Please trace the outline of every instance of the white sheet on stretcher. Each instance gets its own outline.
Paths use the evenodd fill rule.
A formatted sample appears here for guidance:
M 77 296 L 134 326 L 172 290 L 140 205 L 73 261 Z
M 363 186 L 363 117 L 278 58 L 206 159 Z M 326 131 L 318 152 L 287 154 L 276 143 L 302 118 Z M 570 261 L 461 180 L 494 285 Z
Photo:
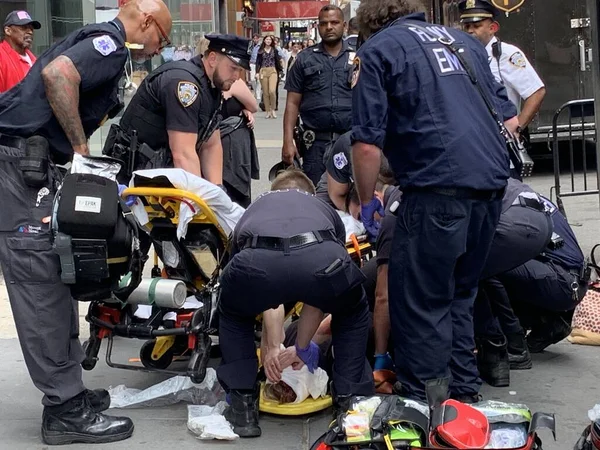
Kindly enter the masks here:
M 336 210 L 340 216 L 344 224 L 346 231 L 346 242 L 350 242 L 350 237 L 353 233 L 354 235 L 359 236 L 366 234 L 366 230 L 363 224 L 359 221 L 355 219 L 352 215 L 342 211 Z
M 213 183 L 180 169 L 173 168 L 171 169 L 156 169 L 135 171 L 128 187 L 134 187 L 135 175 L 151 178 L 162 176 L 167 177 L 175 188 L 185 190 L 193 193 L 205 201 L 208 206 L 212 209 L 225 233 L 230 234 L 245 211 L 245 209 L 233 202 L 223 190 Z M 191 208 L 181 201 L 179 215 L 179 222 L 176 235 L 180 239 L 186 236 L 188 225 L 193 218 L 194 214 Z M 131 208 L 139 223 L 143 226 L 147 224 L 149 219 L 142 203 L 138 202 Z M 199 206 L 194 204 L 195 208 L 199 210 Z

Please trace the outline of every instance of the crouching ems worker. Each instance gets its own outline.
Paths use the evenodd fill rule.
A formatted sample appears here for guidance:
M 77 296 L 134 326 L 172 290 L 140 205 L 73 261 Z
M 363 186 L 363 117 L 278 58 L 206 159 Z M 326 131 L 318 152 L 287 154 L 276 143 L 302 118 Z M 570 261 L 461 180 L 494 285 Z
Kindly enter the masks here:
M 331 313 L 334 354 L 333 376 L 334 406 L 342 408 L 351 395 L 372 395 L 374 391 L 372 373 L 365 356 L 369 322 L 368 306 L 362 285 L 364 276 L 350 258 L 344 245 L 345 237 L 344 225 L 335 210 L 314 196 L 315 188 L 307 176 L 298 170 L 286 170 L 274 180 L 271 191 L 258 198 L 247 210 L 234 230 L 232 258 L 221 277 L 220 324 L 219 334 L 222 353 L 222 363 L 217 372 L 221 384 L 230 395 L 231 405 L 225 414 L 237 434 L 243 437 L 255 437 L 261 434 L 258 422 L 259 387 L 257 383 L 258 362 L 254 340 L 254 318 L 259 314 L 289 302 L 304 302 L 294 349 L 295 369 L 306 364 L 311 371 L 318 365 L 319 348 L 311 341 L 325 313 Z M 279 348 L 281 341 L 276 339 L 281 331 L 281 322 L 266 320 L 264 324 L 268 335 L 274 337 L 274 345 L 269 345 L 263 361 L 266 370 L 281 372 L 283 356 Z M 270 323 L 275 323 L 275 330 L 270 329 Z

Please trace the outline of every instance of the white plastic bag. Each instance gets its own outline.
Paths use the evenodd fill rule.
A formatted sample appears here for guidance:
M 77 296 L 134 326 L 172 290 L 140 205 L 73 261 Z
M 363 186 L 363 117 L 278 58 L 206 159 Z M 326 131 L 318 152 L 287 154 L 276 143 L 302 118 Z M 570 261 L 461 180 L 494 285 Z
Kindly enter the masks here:
M 318 368 L 311 374 L 307 367 L 303 366 L 300 370 L 295 370 L 291 367 L 288 367 L 283 370 L 281 379 L 293 390 L 296 395 L 296 400 L 292 403 L 297 404 L 302 402 L 310 396 L 315 399 L 326 395 L 328 379 L 327 373 L 322 368 Z
M 214 405 L 225 398 L 224 392 L 217 380 L 216 373 L 213 368 L 208 368 L 203 382 L 199 384 L 194 384 L 189 377 L 180 376 L 176 376 L 148 388 L 144 390 L 129 388 L 123 385 L 109 388 L 112 408 L 128 408 L 157 407 L 170 405 L 182 402 L 186 402 L 194 404 Z
M 98 175 L 116 182 L 116 178 L 121 168 L 120 164 L 112 160 L 101 157 L 87 157 L 74 152 L 70 173 Z
M 188 418 L 187 427 L 198 439 L 205 440 L 211 439 L 226 440 L 234 440 L 240 437 L 233 432 L 232 427 L 222 414 L 228 406 L 226 402 L 220 402 L 214 407 L 203 405 L 188 405 Z

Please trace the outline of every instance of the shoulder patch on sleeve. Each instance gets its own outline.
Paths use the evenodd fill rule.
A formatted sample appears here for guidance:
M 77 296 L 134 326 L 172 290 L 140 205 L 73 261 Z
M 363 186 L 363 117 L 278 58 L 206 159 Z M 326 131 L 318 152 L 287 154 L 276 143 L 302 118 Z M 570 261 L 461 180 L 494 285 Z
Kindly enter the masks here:
M 343 152 L 341 152 L 334 155 L 333 158 L 334 163 L 335 167 L 339 170 L 343 169 L 348 163 L 346 156 Z
M 358 81 L 360 73 L 360 63 L 361 65 L 360 59 L 357 55 L 354 59 L 353 70 L 351 84 L 351 88 L 354 88 Z
M 178 83 L 177 92 L 178 98 L 183 107 L 186 108 L 192 105 L 196 100 L 198 98 L 199 90 L 198 86 L 196 84 L 186 81 L 181 81 Z
M 107 35 L 103 35 L 93 39 L 93 45 L 96 50 L 103 56 L 107 56 L 117 50 L 117 46 L 111 37 Z
M 519 51 L 518 51 L 514 53 L 509 57 L 509 62 L 513 65 L 520 68 L 526 68 L 527 65 L 526 60 L 523 54 Z

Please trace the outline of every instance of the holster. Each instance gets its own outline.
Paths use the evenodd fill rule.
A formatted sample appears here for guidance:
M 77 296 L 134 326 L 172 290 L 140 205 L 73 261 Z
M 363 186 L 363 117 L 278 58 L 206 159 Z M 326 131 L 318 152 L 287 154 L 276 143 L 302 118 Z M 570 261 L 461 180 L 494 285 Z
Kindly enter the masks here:
M 112 124 L 102 152 L 105 155 L 122 161 L 122 168 L 117 177 L 119 182 L 123 184 L 128 184 L 134 171 L 168 167 L 172 166 L 172 159 L 168 150 L 164 148 L 156 150 L 144 143 L 139 143 L 136 132 L 135 131 L 130 135 L 121 129 L 120 125 Z
M 49 165 L 49 159 L 50 153 L 48 140 L 41 136 L 32 136 L 26 140 L 25 152 L 25 156 L 19 159 L 19 167 L 23 174 L 23 178 L 26 184 L 31 187 L 38 188 L 46 186 L 48 181 Z

